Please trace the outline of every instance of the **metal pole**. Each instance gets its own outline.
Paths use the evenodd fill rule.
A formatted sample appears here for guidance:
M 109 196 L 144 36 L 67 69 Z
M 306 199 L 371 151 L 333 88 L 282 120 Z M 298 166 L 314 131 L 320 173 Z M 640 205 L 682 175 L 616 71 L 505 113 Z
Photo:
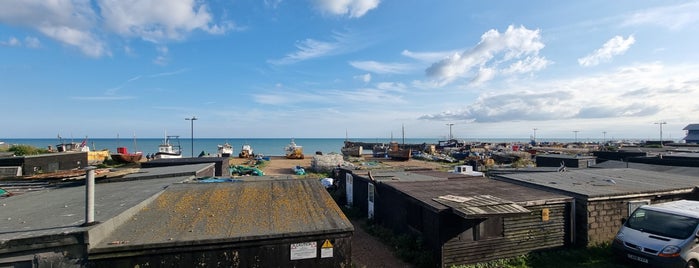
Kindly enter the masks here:
M 660 128 L 660 146 L 663 147 L 662 129 L 662 125 L 667 123 L 663 121 L 664 122 L 657 122 L 653 124 L 658 124 Z
M 450 141 L 453 137 L 452 134 L 452 126 L 455 124 L 453 123 L 447 123 L 446 125 L 450 126 L 449 127 L 449 139 Z
M 94 167 L 87 167 L 86 182 L 86 212 L 84 225 L 87 226 L 94 224 L 94 203 L 95 181 L 95 172 Z
M 185 120 L 187 120 L 191 121 L 191 157 L 193 157 L 194 152 L 193 147 L 194 149 L 194 145 L 193 126 L 194 120 L 197 120 L 198 118 L 194 116 L 190 117 L 192 118 L 185 118 Z
M 577 137 L 577 133 L 580 131 L 576 130 L 572 132 L 576 133 L 575 134 L 575 143 L 577 143 L 578 142 Z

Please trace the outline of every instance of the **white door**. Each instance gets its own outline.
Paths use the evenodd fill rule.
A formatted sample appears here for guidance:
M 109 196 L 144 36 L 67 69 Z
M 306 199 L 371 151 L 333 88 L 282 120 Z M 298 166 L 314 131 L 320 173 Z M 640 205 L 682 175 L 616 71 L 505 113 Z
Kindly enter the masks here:
M 374 215 L 374 201 L 375 187 L 373 184 L 369 183 L 368 186 L 368 219 L 373 219 Z
M 346 206 L 348 207 L 352 207 L 353 203 L 353 178 L 352 174 L 347 173 L 346 176 L 346 182 L 345 180 L 346 188 L 346 194 L 347 202 Z

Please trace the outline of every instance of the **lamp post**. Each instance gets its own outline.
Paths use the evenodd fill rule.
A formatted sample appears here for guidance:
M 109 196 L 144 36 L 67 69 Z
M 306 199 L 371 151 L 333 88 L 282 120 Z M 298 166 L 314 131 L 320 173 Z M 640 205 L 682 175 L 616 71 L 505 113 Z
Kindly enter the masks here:
M 537 128 L 533 128 L 533 138 L 536 143 L 536 131 L 539 129 Z
M 577 133 L 580 131 L 576 130 L 572 132 L 576 133 L 575 134 L 574 137 L 575 135 L 575 143 L 577 143 L 578 142 L 577 137 Z
M 193 124 L 195 120 L 198 120 L 198 118 L 194 116 L 190 117 L 192 118 L 185 118 L 185 120 L 187 120 L 191 122 L 191 157 L 193 157 L 193 155 L 194 149 L 193 151 L 194 145 L 193 145 L 194 143 L 193 128 Z
M 452 135 L 452 126 L 455 124 L 453 123 L 447 123 L 446 125 L 450 126 L 449 127 L 449 140 L 451 140 L 453 136 Z
M 604 131 L 602 132 L 603 134 L 603 143 L 606 143 L 606 133 L 608 132 Z
M 660 133 L 660 146 L 663 147 L 663 143 L 662 126 L 663 124 L 667 124 L 667 123 L 663 121 L 661 122 L 656 122 L 653 124 L 657 124 L 659 125 Z

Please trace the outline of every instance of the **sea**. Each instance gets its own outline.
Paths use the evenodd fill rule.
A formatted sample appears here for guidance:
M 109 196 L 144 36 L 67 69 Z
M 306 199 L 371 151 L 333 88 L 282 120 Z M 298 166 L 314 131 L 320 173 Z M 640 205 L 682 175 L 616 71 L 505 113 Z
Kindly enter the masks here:
M 202 153 L 216 155 L 218 146 L 227 143 L 231 144 L 234 150 L 234 155 L 237 155 L 244 144 L 251 145 L 254 154 L 261 154 L 267 156 L 281 156 L 285 155 L 284 147 L 288 145 L 292 140 L 288 138 L 195 138 L 181 138 L 170 141 L 171 145 L 180 145 L 184 157 L 200 155 Z M 85 140 L 91 151 L 107 149 L 115 153 L 117 147 L 126 147 L 129 152 L 139 151 L 145 154 L 151 154 L 157 152 L 158 146 L 164 142 L 164 138 L 141 138 L 131 139 L 123 138 L 119 139 L 113 138 L 89 138 Z M 313 154 L 317 152 L 328 153 L 340 153 L 346 139 L 342 138 L 297 138 L 292 139 L 297 145 L 302 146 L 305 154 Z M 39 148 L 47 148 L 51 146 L 55 149 L 57 144 L 73 142 L 81 143 L 84 139 L 80 138 L 76 139 L 64 138 L 60 140 L 56 138 L 0 138 L 0 141 L 10 145 L 17 144 L 29 145 Z M 395 140 L 400 143 L 413 144 L 437 144 L 440 139 L 436 138 L 407 138 Z M 527 143 L 530 139 L 504 139 L 492 139 L 464 140 L 466 141 Z M 363 138 L 351 139 L 356 142 L 381 143 L 389 143 L 391 139 Z M 570 142 L 570 139 L 555 139 L 561 142 Z

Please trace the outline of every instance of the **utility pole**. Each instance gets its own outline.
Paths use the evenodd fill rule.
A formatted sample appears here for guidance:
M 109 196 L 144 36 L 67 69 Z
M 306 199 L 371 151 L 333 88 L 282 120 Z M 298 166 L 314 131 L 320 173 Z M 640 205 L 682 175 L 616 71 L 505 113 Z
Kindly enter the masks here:
M 653 124 L 657 124 L 659 125 L 660 133 L 660 146 L 663 147 L 663 143 L 662 126 L 663 124 L 667 124 L 666 122 L 662 121 L 660 122 L 656 122 Z
M 194 140 L 193 129 L 193 125 L 195 120 L 198 120 L 198 118 L 194 116 L 190 117 L 192 118 L 185 118 L 185 120 L 191 121 L 191 157 L 193 157 L 194 152 L 193 147 L 194 149 Z
M 452 134 L 452 126 L 455 124 L 453 123 L 447 123 L 446 125 L 450 126 L 449 127 L 449 139 L 450 141 L 453 137 Z
M 602 132 L 603 134 L 603 143 L 606 143 L 606 133 L 608 132 L 604 131 Z

